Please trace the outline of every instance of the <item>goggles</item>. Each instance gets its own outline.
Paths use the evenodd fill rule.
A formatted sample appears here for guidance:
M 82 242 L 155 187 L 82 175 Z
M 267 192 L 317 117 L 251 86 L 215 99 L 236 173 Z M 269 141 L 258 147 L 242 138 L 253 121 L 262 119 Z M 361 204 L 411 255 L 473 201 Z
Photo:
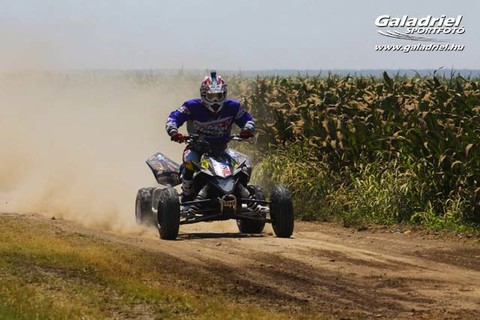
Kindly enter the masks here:
M 207 101 L 218 102 L 220 102 L 224 100 L 224 92 L 220 92 L 214 93 L 208 92 L 205 97 Z

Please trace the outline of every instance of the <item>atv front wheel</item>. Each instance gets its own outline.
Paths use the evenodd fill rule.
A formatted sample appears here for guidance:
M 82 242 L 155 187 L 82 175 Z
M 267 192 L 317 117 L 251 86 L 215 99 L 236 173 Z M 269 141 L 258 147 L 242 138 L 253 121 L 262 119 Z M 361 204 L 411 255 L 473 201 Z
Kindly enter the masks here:
M 150 188 L 142 188 L 138 190 L 136 198 L 135 207 L 135 212 L 136 222 L 139 226 L 141 224 L 148 225 L 156 225 L 156 220 L 151 209 L 152 207 L 152 196 L 154 188 L 148 187 Z
M 157 224 L 160 236 L 161 239 L 168 240 L 175 240 L 178 236 L 180 221 L 180 205 L 177 193 L 172 187 L 168 187 L 161 190 L 159 198 L 157 217 Z
M 272 226 L 276 236 L 278 237 L 287 238 L 291 236 L 293 232 L 294 224 L 294 215 L 290 192 L 288 190 L 285 186 L 278 185 L 273 188 L 271 193 L 270 202 L 270 215 L 272 222 Z
M 243 233 L 258 234 L 262 233 L 265 225 L 265 221 L 249 220 L 237 220 L 237 224 L 239 231 Z M 261 187 L 254 185 L 248 185 L 248 189 L 255 199 L 260 200 L 265 200 L 265 195 L 263 190 Z M 262 214 L 261 218 L 265 218 L 264 214 Z

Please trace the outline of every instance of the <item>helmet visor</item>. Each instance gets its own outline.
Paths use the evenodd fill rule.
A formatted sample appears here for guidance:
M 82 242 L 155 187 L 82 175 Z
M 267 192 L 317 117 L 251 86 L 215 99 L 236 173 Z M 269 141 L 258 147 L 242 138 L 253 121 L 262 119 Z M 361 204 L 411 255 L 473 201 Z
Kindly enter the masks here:
M 217 101 L 219 102 L 223 100 L 224 98 L 224 92 L 216 92 L 218 93 L 207 92 L 205 97 L 207 101 Z

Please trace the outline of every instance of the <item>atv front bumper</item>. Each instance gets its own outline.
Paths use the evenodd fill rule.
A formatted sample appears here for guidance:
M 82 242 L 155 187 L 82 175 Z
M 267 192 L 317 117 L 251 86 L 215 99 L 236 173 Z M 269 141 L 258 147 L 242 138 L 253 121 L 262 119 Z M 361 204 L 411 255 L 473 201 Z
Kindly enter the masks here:
M 225 201 L 219 198 L 217 199 L 208 199 L 191 201 L 185 202 L 181 204 L 181 215 L 180 224 L 191 224 L 199 222 L 219 221 L 232 219 L 239 220 L 253 220 L 263 222 L 271 223 L 271 219 L 266 217 L 269 212 L 269 202 L 264 200 L 250 199 L 243 198 L 236 200 L 236 203 L 228 202 L 232 200 Z M 253 212 L 248 206 L 248 204 L 256 204 L 259 208 L 258 212 Z M 191 210 L 192 207 L 200 208 L 197 210 Z

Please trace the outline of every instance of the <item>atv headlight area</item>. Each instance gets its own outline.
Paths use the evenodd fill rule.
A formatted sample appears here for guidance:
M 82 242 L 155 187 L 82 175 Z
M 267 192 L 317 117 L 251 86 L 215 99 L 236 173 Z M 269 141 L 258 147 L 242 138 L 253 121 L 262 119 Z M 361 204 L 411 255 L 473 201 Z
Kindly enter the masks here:
M 212 184 L 219 189 L 222 193 L 226 194 L 233 193 L 237 182 L 237 180 L 232 177 L 227 177 L 229 178 L 218 178 L 212 179 Z

